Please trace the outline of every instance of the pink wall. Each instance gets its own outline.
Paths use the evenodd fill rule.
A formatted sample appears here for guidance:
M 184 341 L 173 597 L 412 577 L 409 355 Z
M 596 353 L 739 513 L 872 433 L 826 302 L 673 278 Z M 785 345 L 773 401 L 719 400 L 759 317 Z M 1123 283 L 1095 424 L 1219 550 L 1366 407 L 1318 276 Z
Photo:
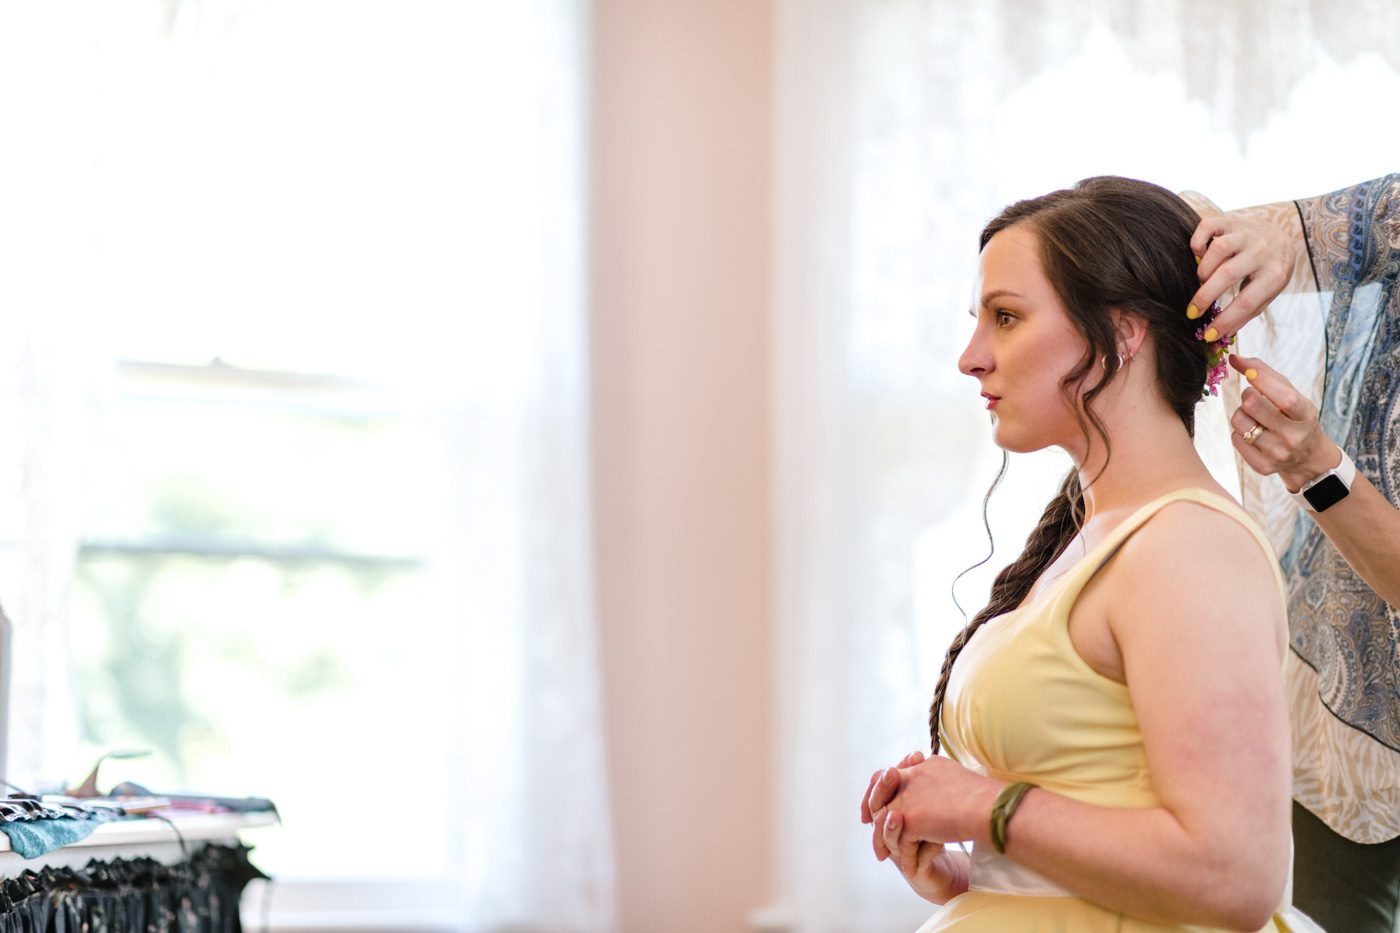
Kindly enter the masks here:
M 769 433 L 769 175 L 773 55 L 772 0 L 599 0 L 594 5 L 591 197 L 593 456 L 600 631 L 621 917 L 624 932 L 747 931 L 746 916 L 772 895 L 768 808 L 772 769 Z

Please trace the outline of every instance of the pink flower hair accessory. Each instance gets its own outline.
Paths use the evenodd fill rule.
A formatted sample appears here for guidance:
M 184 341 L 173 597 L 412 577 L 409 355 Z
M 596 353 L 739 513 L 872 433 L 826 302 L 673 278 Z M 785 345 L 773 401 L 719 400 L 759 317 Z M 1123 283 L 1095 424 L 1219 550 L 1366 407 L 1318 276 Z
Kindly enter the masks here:
M 1207 343 L 1208 353 L 1208 370 L 1205 383 L 1202 389 L 1202 398 L 1218 395 L 1218 389 L 1229 371 L 1228 357 L 1235 344 L 1236 333 L 1226 333 L 1218 336 L 1216 340 Z M 1205 341 L 1205 334 L 1210 330 L 1212 321 L 1221 311 L 1217 302 L 1212 304 L 1202 317 L 1202 321 L 1196 332 L 1196 338 Z

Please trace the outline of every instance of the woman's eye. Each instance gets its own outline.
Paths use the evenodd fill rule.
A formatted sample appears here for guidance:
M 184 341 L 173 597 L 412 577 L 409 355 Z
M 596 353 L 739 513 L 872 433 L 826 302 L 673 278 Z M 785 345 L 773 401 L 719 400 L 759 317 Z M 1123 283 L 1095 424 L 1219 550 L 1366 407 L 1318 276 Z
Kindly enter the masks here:
M 1016 320 L 1014 315 L 1006 311 L 997 311 L 995 314 L 995 320 L 998 327 L 1004 327 L 1008 326 Z

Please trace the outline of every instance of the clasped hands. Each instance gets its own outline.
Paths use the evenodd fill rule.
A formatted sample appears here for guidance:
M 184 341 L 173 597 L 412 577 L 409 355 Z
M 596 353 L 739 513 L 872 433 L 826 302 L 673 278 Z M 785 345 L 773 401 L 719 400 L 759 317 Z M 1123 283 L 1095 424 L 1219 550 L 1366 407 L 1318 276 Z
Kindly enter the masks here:
M 947 848 L 946 843 L 987 839 L 990 810 L 1003 782 L 976 773 L 948 759 L 915 751 L 890 768 L 874 772 L 861 802 L 861 821 L 872 826 L 872 843 L 877 860 L 891 859 L 911 887 L 927 900 L 941 904 L 968 888 L 968 860 Z

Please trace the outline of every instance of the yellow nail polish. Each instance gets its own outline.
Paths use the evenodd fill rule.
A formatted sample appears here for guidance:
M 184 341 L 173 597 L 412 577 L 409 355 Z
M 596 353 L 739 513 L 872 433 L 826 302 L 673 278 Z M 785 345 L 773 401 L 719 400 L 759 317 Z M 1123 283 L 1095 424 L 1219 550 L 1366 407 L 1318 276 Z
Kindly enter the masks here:
M 1258 375 L 1257 370 L 1252 368 L 1248 368 L 1244 374 L 1246 379 L 1252 381 L 1256 379 Z
M 1201 262 L 1201 257 L 1199 256 L 1194 256 L 1195 262 L 1198 266 Z
M 1203 312 L 1193 304 L 1189 304 L 1186 312 L 1188 319 L 1194 320 L 1200 317 Z
M 1207 342 L 1213 342 L 1217 340 L 1219 335 L 1217 329 L 1212 327 L 1207 330 L 1203 336 L 1203 339 Z

